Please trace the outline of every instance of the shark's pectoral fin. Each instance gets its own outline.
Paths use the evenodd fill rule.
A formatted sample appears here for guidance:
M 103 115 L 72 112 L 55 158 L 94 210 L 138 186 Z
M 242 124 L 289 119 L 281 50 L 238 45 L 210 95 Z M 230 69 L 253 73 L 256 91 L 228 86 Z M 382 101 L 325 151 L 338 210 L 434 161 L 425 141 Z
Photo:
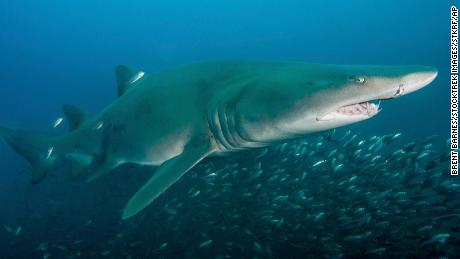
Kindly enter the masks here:
M 208 144 L 201 147 L 189 146 L 179 155 L 163 163 L 145 185 L 144 184 L 129 201 L 123 210 L 122 218 L 126 219 L 136 214 L 142 210 L 179 179 L 183 175 L 210 153 Z

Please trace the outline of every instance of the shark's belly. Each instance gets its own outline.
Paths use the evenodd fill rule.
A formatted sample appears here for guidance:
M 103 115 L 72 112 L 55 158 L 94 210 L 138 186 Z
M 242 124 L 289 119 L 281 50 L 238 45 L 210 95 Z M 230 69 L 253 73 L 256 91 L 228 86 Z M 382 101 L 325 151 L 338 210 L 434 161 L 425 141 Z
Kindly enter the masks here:
M 125 124 L 122 130 L 118 130 L 114 126 L 107 135 L 108 139 L 107 153 L 114 159 L 122 163 L 126 162 L 153 165 L 158 165 L 171 158 L 178 155 L 182 152 L 185 145 L 188 142 L 191 129 L 185 125 L 159 124 L 155 126 L 144 123 Z
M 121 103 L 112 109 L 104 117 L 104 134 L 106 138 L 106 145 L 105 149 L 109 157 L 119 163 L 134 163 L 152 165 L 160 165 L 165 161 L 182 153 L 184 147 L 192 136 L 192 134 L 197 132 L 203 123 L 197 121 L 200 117 L 196 108 L 194 105 L 185 103 L 181 106 L 159 101 L 152 98 L 138 97 L 134 103 Z

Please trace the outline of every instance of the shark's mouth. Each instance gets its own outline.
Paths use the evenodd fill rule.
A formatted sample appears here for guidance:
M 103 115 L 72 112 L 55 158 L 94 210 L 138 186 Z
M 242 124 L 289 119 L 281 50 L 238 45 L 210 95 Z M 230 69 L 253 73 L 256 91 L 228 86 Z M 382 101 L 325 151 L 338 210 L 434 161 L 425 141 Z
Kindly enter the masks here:
M 380 101 L 366 101 L 368 102 L 363 102 L 355 104 L 344 106 L 341 107 L 336 110 L 336 112 L 343 115 L 354 116 L 368 116 L 370 117 L 375 115 L 380 111 L 379 106 L 380 108 Z
M 339 107 L 337 110 L 328 113 L 320 117 L 316 117 L 318 121 L 329 121 L 338 119 L 343 120 L 343 119 L 350 120 L 360 120 L 369 118 L 377 114 L 380 110 L 380 100 L 374 100 L 372 101 L 367 101 L 348 105 Z

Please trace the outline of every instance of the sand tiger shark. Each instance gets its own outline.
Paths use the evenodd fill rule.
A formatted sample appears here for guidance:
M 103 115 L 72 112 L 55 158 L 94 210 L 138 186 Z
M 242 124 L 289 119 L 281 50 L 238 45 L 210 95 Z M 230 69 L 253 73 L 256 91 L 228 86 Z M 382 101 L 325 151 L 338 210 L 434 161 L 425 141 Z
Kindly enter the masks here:
M 415 91 L 429 84 L 437 75 L 437 69 L 425 66 L 372 66 L 315 64 L 287 62 L 227 61 L 215 62 L 202 62 L 170 69 L 154 74 L 148 74 L 121 65 L 116 67 L 116 77 L 119 97 L 99 113 L 91 115 L 72 105 L 63 105 L 63 111 L 69 123 L 69 132 L 61 135 L 46 134 L 0 127 L 0 136 L 18 153 L 27 159 L 32 167 L 32 183 L 39 182 L 62 161 L 70 164 L 70 176 L 74 178 L 85 174 L 91 181 L 108 173 L 117 166 L 128 163 L 158 167 L 151 177 L 133 196 L 122 211 L 122 219 L 129 218 L 142 210 L 204 158 L 273 145 L 287 140 L 369 119 L 380 112 L 380 101 L 399 97 Z

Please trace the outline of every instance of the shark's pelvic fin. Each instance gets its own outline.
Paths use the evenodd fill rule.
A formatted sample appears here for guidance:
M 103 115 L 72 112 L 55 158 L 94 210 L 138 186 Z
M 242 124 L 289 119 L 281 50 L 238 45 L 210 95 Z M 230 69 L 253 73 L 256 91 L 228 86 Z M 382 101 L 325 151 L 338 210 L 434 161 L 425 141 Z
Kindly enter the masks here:
M 136 71 L 129 67 L 124 65 L 118 65 L 116 68 L 116 77 L 118 89 L 118 96 L 120 96 L 124 94 L 124 93 L 144 76 L 144 72 L 142 71 Z
M 87 171 L 93 159 L 93 156 L 87 154 L 77 153 L 70 153 L 65 155 L 65 157 L 70 163 L 70 179 L 76 179 Z
M 0 127 L 0 137 L 2 137 L 10 147 L 25 158 L 32 165 L 32 177 L 31 179 L 32 183 L 39 183 L 55 165 L 58 160 L 58 155 L 57 155 L 54 147 L 56 136 L 33 132 L 29 131 L 8 129 Z
M 96 156 L 92 159 L 92 163 L 89 166 L 88 170 L 89 175 L 87 181 L 87 183 L 92 182 L 100 177 L 109 173 L 115 168 L 121 164 L 111 160 L 106 157 L 106 154 L 104 154 L 100 156 Z
M 69 131 L 72 131 L 76 129 L 81 125 L 82 125 L 85 120 L 87 116 L 87 113 L 75 106 L 69 105 L 64 105 L 62 108 L 64 113 L 66 116 L 68 120 L 69 126 Z
M 136 214 L 141 211 L 173 184 L 183 175 L 204 158 L 210 153 L 208 145 L 202 145 L 200 148 L 195 145 L 188 145 L 181 154 L 163 163 L 149 180 L 135 194 L 129 201 L 123 210 L 122 218 L 126 219 Z

